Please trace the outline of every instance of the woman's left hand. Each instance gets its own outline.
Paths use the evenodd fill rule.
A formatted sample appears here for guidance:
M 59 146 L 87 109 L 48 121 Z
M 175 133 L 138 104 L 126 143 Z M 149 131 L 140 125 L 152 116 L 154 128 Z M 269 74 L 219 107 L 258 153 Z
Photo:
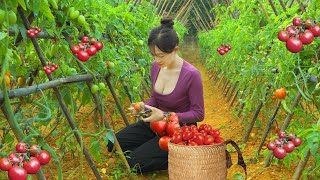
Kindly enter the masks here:
M 150 116 L 145 118 L 143 118 L 141 119 L 145 122 L 151 122 L 158 121 L 163 119 L 164 115 L 163 111 L 157 108 L 147 105 L 145 105 L 145 107 L 151 109 L 151 111 L 152 111 Z

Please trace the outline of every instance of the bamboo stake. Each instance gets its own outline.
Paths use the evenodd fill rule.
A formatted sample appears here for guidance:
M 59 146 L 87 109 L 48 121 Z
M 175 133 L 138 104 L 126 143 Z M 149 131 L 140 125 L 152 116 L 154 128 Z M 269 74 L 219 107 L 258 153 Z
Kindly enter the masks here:
M 187 11 L 182 18 L 181 22 L 184 24 L 186 20 L 187 22 L 187 18 L 190 16 L 190 12 L 192 8 L 192 6 L 189 6 L 187 10 Z
M 269 16 L 268 13 L 265 8 L 262 2 L 260 1 L 262 0 L 257 1 L 259 2 L 261 8 L 265 15 L 268 20 L 269 20 Z
M 296 0 L 292 0 L 289 5 L 289 7 L 290 9 L 293 4 L 293 2 Z
M 286 13 L 286 9 L 285 5 L 282 0 L 279 0 L 281 7 L 282 5 L 283 11 L 285 11 Z
M 205 11 L 207 15 L 208 16 L 211 23 L 210 25 L 212 25 L 212 26 L 209 27 L 212 27 L 213 25 L 214 23 L 213 19 L 211 18 L 210 14 L 207 9 L 205 5 L 202 0 L 200 0 L 201 3 L 205 9 Z
M 194 5 L 192 5 L 196 13 L 197 17 L 197 19 L 199 19 L 205 30 L 208 31 L 208 29 L 206 25 L 202 19 L 197 9 L 196 9 Z
M 254 116 L 253 116 L 249 126 L 243 139 L 243 143 L 247 142 L 248 139 L 251 131 L 252 131 L 254 125 L 256 121 L 261 109 L 262 109 L 263 104 L 263 100 L 262 102 L 260 99 L 259 104 L 255 111 Z
M 278 16 L 278 14 L 277 10 L 276 10 L 272 0 L 268 0 L 270 5 L 271 5 L 272 8 L 276 16 Z
M 181 6 L 181 8 L 176 16 L 176 19 L 179 19 L 182 14 L 190 4 L 191 2 L 192 4 L 193 0 L 188 0 L 182 8 Z
M 303 170 L 304 170 L 307 163 L 310 157 L 311 153 L 310 154 L 310 149 L 309 149 L 305 158 L 303 159 L 305 160 L 300 160 L 295 170 L 294 174 L 292 178 L 292 180 L 299 180 L 302 174 Z
M 198 26 L 194 21 L 193 18 L 191 21 L 192 23 L 196 28 L 199 33 L 201 30 Z
M 163 4 L 162 5 L 158 14 L 161 15 L 163 11 L 163 9 L 165 6 L 168 0 L 164 0 Z M 169 5 L 169 2 L 168 3 Z
M 203 16 L 201 16 L 201 12 L 200 14 L 201 10 L 197 4 L 195 3 L 192 5 L 197 6 L 196 9 L 195 9 L 198 15 L 198 16 L 201 20 L 205 26 L 208 32 L 210 28 L 211 30 L 210 25 L 206 20 L 205 21 Z
M 302 12 L 301 13 L 305 12 L 305 9 L 301 1 L 299 0 L 296 1 L 299 3 L 300 8 Z
M 171 7 L 170 8 L 168 14 L 167 12 L 167 16 L 170 16 L 170 14 L 177 1 L 178 0 L 174 0 L 174 1 Z M 182 1 L 181 0 L 181 2 L 182 2 Z
M 170 2 L 169 0 L 163 11 L 161 14 L 161 16 L 169 16 L 167 14 L 169 13 L 166 11 L 168 8 L 170 4 Z M 171 5 L 172 7 L 172 4 Z

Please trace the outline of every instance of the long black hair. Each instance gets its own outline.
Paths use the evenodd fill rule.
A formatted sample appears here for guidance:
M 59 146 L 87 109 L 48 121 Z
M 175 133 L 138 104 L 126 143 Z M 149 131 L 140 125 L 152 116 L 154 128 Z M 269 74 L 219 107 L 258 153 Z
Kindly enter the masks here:
M 169 53 L 173 52 L 174 48 L 179 44 L 179 39 L 177 34 L 173 27 L 174 23 L 172 18 L 168 17 L 161 19 L 161 25 L 153 28 L 149 34 L 148 43 L 149 48 L 154 48 L 156 45 L 162 52 Z

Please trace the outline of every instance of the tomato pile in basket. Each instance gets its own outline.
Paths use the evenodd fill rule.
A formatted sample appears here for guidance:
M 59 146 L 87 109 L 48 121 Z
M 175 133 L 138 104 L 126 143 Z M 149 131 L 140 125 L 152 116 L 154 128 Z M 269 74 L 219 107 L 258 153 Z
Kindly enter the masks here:
M 165 117 L 163 120 L 150 123 L 150 128 L 160 137 L 159 141 L 159 145 L 162 150 L 168 151 L 168 145 L 169 141 L 175 144 L 190 146 L 196 146 L 209 145 L 218 144 L 224 142 L 224 139 L 220 135 L 220 130 L 212 128 L 212 126 L 208 124 L 201 124 L 198 128 L 196 125 L 184 126 L 180 127 L 179 120 L 178 122 L 178 117 L 175 113 L 171 113 L 166 120 Z

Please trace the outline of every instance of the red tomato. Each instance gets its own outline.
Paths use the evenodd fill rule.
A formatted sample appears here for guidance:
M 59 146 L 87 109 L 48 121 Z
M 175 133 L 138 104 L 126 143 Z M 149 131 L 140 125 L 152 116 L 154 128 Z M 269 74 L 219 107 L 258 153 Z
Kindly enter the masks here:
M 177 144 L 181 142 L 182 142 L 183 138 L 182 140 L 182 134 L 180 133 L 174 133 L 172 137 L 171 142 Z
M 23 142 L 19 142 L 16 146 L 16 151 L 19 153 L 26 153 L 28 148 L 28 144 Z
M 163 134 L 161 133 L 165 132 L 167 125 L 166 121 L 164 118 L 163 120 L 152 122 L 150 123 L 150 127 L 152 131 L 159 135 L 159 134 Z
M 198 132 L 202 133 L 203 136 L 206 136 L 208 134 L 205 130 L 201 130 Z
M 176 129 L 180 127 L 180 124 L 177 122 L 169 122 L 171 123 L 167 124 L 166 131 L 167 135 L 172 136 L 174 133 Z
M 28 175 L 26 170 L 24 168 L 17 166 L 13 166 L 8 172 L 8 176 L 10 180 L 25 180 L 27 179 L 27 175 Z
M 224 142 L 224 139 L 221 137 L 216 137 L 215 139 L 215 143 L 218 144 Z
M 171 122 L 175 122 L 179 123 L 179 121 L 178 117 L 176 113 L 172 112 L 170 116 L 168 116 L 168 121 Z
M 277 89 L 275 92 L 275 94 L 276 98 L 281 99 L 285 99 L 286 95 L 286 89 L 284 88 L 279 88 L 281 89 Z
M 204 130 L 207 125 L 208 124 L 201 124 L 198 129 L 200 130 L 198 131 Z
M 188 141 L 187 145 L 190 146 L 197 146 L 199 145 L 195 142 L 191 140 L 188 140 Z
M 19 164 L 19 162 L 21 162 L 23 157 L 21 156 L 17 156 L 17 153 L 15 152 L 13 152 L 9 154 L 8 157 L 8 158 L 12 164 L 13 165 Z
M 183 139 L 184 140 L 188 140 L 192 139 L 194 133 L 190 131 L 185 131 L 185 133 L 184 131 L 182 135 Z
M 9 160 L 8 158 L 1 158 L 0 161 L 0 169 L 4 171 L 8 171 L 10 168 L 11 170 L 12 164 Z
M 40 164 L 39 160 L 35 157 L 31 157 L 29 161 L 24 161 L 23 163 L 23 167 L 27 172 L 29 174 L 36 174 L 39 170 L 41 165 Z
M 38 156 L 35 157 L 39 160 L 39 161 L 41 165 L 45 165 L 49 163 L 51 159 L 51 157 L 50 153 L 45 150 L 42 150 Z
M 286 155 L 286 150 L 280 147 L 276 147 L 273 152 L 275 157 L 279 159 L 283 159 Z
M 181 128 L 182 132 L 190 131 L 191 130 L 189 126 L 182 126 Z
M 203 145 L 204 141 L 205 141 L 204 138 L 203 134 L 201 133 L 195 133 L 192 140 L 195 142 L 199 145 Z
M 163 151 L 168 151 L 168 144 L 171 139 L 172 138 L 168 136 L 164 136 L 160 138 L 158 143 L 160 147 L 160 149 L 165 150 Z
M 211 144 L 215 142 L 215 138 L 214 137 L 210 135 L 206 135 L 204 138 L 204 144 L 207 145 Z

